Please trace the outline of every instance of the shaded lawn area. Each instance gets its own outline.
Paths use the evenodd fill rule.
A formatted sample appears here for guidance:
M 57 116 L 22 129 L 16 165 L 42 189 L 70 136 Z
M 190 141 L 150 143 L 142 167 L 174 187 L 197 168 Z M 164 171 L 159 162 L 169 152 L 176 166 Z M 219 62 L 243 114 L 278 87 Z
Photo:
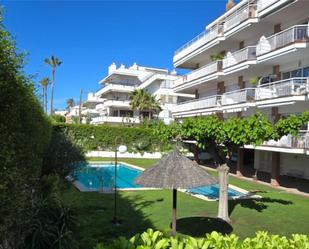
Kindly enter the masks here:
M 293 195 L 261 185 L 230 177 L 230 183 L 247 190 L 261 191 L 262 200 L 251 200 L 229 201 L 231 220 L 231 224 L 221 223 L 216 219 L 218 203 L 204 201 L 180 192 L 178 198 L 178 231 L 182 233 L 198 237 L 214 229 L 224 233 L 234 233 L 242 238 L 254 235 L 256 231 L 261 230 L 269 231 L 270 233 L 284 235 L 288 236 L 295 233 L 309 234 L 309 198 Z M 76 208 L 80 225 L 78 234 L 81 246 L 81 248 L 91 248 L 98 242 L 106 242 L 120 236 L 124 236 L 129 237 L 150 227 L 161 230 L 168 233 L 170 224 L 172 200 L 172 192 L 167 190 L 135 191 L 120 191 L 118 197 L 118 217 L 123 220 L 123 225 L 118 227 L 111 225 L 111 220 L 113 216 L 113 194 L 82 193 L 71 187 L 64 192 L 63 197 L 65 201 Z M 140 166 L 147 167 L 153 164 L 156 160 L 138 159 L 122 159 L 120 160 Z

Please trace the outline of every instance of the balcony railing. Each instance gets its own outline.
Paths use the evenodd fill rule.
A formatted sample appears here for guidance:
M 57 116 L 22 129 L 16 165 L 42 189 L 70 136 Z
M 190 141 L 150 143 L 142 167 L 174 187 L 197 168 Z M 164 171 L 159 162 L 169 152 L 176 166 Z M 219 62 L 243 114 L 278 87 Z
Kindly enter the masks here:
M 245 48 L 244 48 L 233 53 L 231 53 L 229 52 L 223 61 L 223 69 L 236 65 L 243 62 L 248 61 L 255 60 L 256 58 L 256 47 L 254 46 L 249 46 Z
M 107 116 L 100 116 L 102 117 L 98 117 L 92 118 L 91 123 L 95 124 L 106 123 L 138 123 L 140 122 L 139 118 L 135 117 L 125 117 Z
M 222 70 L 222 61 L 216 61 L 205 65 L 200 68 L 197 69 L 179 79 L 175 81 L 175 85 L 177 86 L 187 82 L 191 82 L 192 81 L 212 74 L 218 72 Z
M 279 0 L 258 0 L 257 8 L 258 12 L 262 11 L 275 4 L 281 1 L 284 3 L 282 4 L 287 3 L 292 1 L 290 0 L 283 0 L 285 1 Z
M 221 96 L 219 95 L 213 95 L 215 96 L 211 96 L 193 100 L 185 102 L 179 104 L 173 108 L 173 112 L 180 112 L 191 111 L 202 109 L 215 107 L 219 105 L 219 100 L 220 102 Z
M 226 32 L 231 29 L 248 19 L 257 17 L 257 13 L 256 8 L 257 8 L 256 4 L 252 4 L 248 2 L 249 3 L 240 8 L 227 17 L 226 17 L 224 25 L 224 32 Z
M 217 25 L 212 28 L 212 29 L 204 31 L 190 41 L 188 42 L 177 50 L 176 50 L 174 55 L 177 56 L 182 57 L 180 53 L 182 53 L 185 49 L 186 51 L 185 55 L 186 54 L 187 54 L 202 46 L 215 39 L 216 37 L 224 35 L 223 34 L 223 30 L 221 25 Z
M 274 140 L 271 140 L 264 142 L 263 146 L 279 147 L 284 148 L 299 149 L 303 149 L 307 148 L 308 144 L 307 143 L 309 139 L 309 132 L 305 131 L 302 132 L 301 131 L 297 137 L 293 137 L 292 135 L 288 135 L 284 136 L 280 139 L 278 141 Z
M 309 83 L 309 78 L 291 78 L 289 79 L 283 80 L 275 82 L 264 84 L 260 86 L 256 89 L 256 100 L 270 99 L 275 98 L 288 96 L 301 95 L 306 93 L 308 89 Z
M 222 96 L 222 105 L 230 105 L 242 103 L 247 102 L 251 102 L 255 100 L 255 88 L 244 88 L 246 89 L 242 89 L 225 93 Z
M 303 42 L 307 42 L 309 41 L 308 30 L 309 26 L 307 25 L 296 25 L 273 35 L 267 38 L 263 37 L 260 40 L 257 47 L 257 56 L 262 55 L 267 53 L 284 47 L 290 45 L 294 43 Z

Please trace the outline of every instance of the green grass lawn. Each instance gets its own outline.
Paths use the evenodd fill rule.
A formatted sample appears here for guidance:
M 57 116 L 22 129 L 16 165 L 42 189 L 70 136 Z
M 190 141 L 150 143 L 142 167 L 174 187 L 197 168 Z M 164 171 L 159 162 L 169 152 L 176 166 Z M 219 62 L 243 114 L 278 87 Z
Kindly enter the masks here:
M 285 235 L 288 236 L 295 233 L 309 234 L 309 198 L 293 195 L 265 186 L 231 177 L 229 183 L 248 190 L 259 190 L 263 192 L 259 194 L 264 198 L 261 200 L 252 200 L 230 201 L 229 205 L 230 209 L 231 224 L 220 223 L 216 219 L 218 203 L 204 201 L 179 192 L 178 197 L 178 231 L 183 234 L 188 234 L 194 236 L 201 236 L 205 233 L 215 229 L 225 233 L 234 233 L 242 238 L 254 235 L 257 230 L 265 230 L 275 234 Z M 90 249 L 98 242 L 105 242 L 119 236 L 124 236 L 129 237 L 150 227 L 156 229 L 168 232 L 170 224 L 172 201 L 172 192 L 167 190 L 137 191 L 120 191 L 118 197 L 118 215 L 123 221 L 123 225 L 116 227 L 110 224 L 113 216 L 113 194 L 81 193 L 72 186 L 64 192 L 63 199 L 77 209 L 79 224 L 78 234 L 81 248 Z M 137 159 L 120 159 L 122 161 L 144 167 L 152 165 L 157 160 Z M 109 161 L 112 159 L 105 159 Z

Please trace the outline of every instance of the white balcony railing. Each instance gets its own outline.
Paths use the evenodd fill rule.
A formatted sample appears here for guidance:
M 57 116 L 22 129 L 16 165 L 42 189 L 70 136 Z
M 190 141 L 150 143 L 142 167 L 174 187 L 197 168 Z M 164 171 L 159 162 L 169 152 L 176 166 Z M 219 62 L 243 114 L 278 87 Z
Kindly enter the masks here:
M 92 118 L 91 123 L 93 124 L 110 123 L 138 123 L 140 122 L 139 118 L 135 117 L 123 117 L 105 116 L 100 116 L 102 117 L 98 117 Z
M 264 142 L 263 146 L 268 146 L 285 148 L 298 149 L 302 149 L 309 148 L 307 143 L 309 139 L 309 132 L 305 131 L 301 131 L 297 137 L 293 137 L 292 135 L 288 135 L 284 136 L 278 140 L 271 140 Z
M 254 46 L 249 46 L 245 48 L 244 48 L 233 53 L 227 53 L 227 56 L 224 58 L 223 63 L 223 69 L 233 66 L 246 61 L 251 61 L 256 59 L 256 47 Z
M 272 6 L 278 4 L 276 3 L 282 2 L 282 4 L 287 3 L 292 1 L 290 0 L 258 0 L 257 8 L 258 12 L 260 12 Z M 280 6 L 282 6 L 281 3 Z
M 174 57 L 175 55 L 175 60 L 179 59 L 190 53 L 196 49 L 202 46 L 215 39 L 216 37 L 224 35 L 223 34 L 222 26 L 221 25 L 217 25 L 212 28 L 212 29 L 204 31 L 181 47 L 175 51 Z
M 215 61 L 203 66 L 202 67 L 195 70 L 186 75 L 185 75 L 181 78 L 177 79 L 175 82 L 175 86 L 178 86 L 185 83 L 190 82 L 199 78 L 207 76 L 220 71 L 222 70 L 222 61 Z
M 284 47 L 290 45 L 294 43 L 303 42 L 308 42 L 309 40 L 308 31 L 309 25 L 296 25 L 273 35 L 267 38 L 263 37 L 260 40 L 257 46 L 257 56 L 262 55 L 267 53 Z
M 225 93 L 222 96 L 222 105 L 230 105 L 242 103 L 246 102 L 250 102 L 254 101 L 255 97 L 255 88 L 244 88 L 246 89 L 242 89 Z
M 260 86 L 256 89 L 256 97 L 255 95 L 256 100 L 271 99 L 281 97 L 299 95 L 305 94 L 308 90 L 309 82 L 309 78 L 292 78 L 284 80 L 283 80 L 270 83 L 264 84 Z
M 235 11 L 230 15 L 226 17 L 224 25 L 224 32 L 226 32 L 231 29 L 248 19 L 257 17 L 256 4 L 250 4 L 248 0 L 248 4 L 247 4 Z
M 220 101 L 221 97 L 220 95 L 213 95 L 215 96 L 211 96 L 193 100 L 185 102 L 179 104 L 173 108 L 173 112 L 179 112 L 192 111 L 202 109 L 210 108 L 218 106 Z

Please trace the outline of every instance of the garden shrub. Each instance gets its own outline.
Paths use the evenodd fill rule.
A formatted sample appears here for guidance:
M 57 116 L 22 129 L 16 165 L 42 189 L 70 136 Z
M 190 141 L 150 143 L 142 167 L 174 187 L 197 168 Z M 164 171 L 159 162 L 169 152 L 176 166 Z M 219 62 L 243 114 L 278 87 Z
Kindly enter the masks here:
M 73 248 L 74 242 L 73 231 L 75 216 L 71 209 L 62 203 L 58 189 L 58 176 L 42 176 L 42 170 L 43 158 L 50 143 L 51 131 L 51 125 L 49 120 L 45 115 L 35 94 L 34 84 L 28 76 L 22 71 L 23 67 L 24 55 L 18 52 L 14 41 L 2 25 L 2 14 L 0 9 L 0 162 L 0 248 Z
M 73 171 L 77 167 L 79 162 L 84 162 L 85 160 L 84 154 L 81 146 L 72 143 L 68 137 L 64 134 L 59 126 L 53 126 L 52 134 L 50 143 L 46 151 L 43 161 L 42 171 L 42 175 L 54 174 L 55 173 L 62 177 L 66 176 Z
M 65 117 L 61 115 L 57 114 L 53 114 L 52 116 L 51 114 L 51 118 L 54 122 L 59 123 L 65 123 L 66 121 Z
M 75 124 L 57 124 L 53 126 L 55 131 L 62 134 L 70 141 L 76 146 L 83 149 L 84 151 L 97 150 L 113 151 L 115 146 L 115 140 L 118 136 L 119 142 L 124 144 L 128 147 L 128 151 L 133 152 L 145 152 L 166 151 L 169 147 L 168 143 L 163 143 L 158 137 L 154 135 L 153 130 L 149 128 L 131 127 L 126 127 L 103 125 L 97 126 L 82 124 L 83 125 Z
M 241 240 L 235 235 L 223 235 L 214 231 L 210 234 L 206 234 L 204 238 L 194 238 L 189 236 L 175 237 L 171 237 L 165 236 L 161 231 L 153 231 L 152 229 L 148 229 L 145 233 L 135 235 L 130 240 L 123 237 L 118 238 L 108 245 L 99 244 L 93 249 L 136 249 L 134 248 L 143 249 L 166 249 L 170 248 L 175 249 L 309 249 L 309 236 L 294 234 L 289 240 L 286 236 L 271 235 L 266 232 L 257 232 L 255 237 L 251 238 L 246 238 L 245 240 Z

